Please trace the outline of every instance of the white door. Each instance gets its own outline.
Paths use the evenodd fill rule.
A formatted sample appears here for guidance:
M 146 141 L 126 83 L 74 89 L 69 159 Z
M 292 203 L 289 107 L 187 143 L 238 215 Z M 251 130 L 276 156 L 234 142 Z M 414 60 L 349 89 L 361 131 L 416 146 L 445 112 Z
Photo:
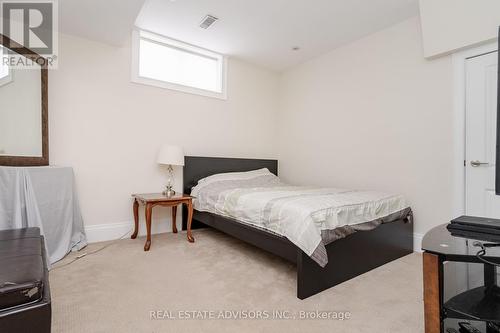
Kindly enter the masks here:
M 493 218 L 500 218 L 500 196 L 495 195 L 496 128 L 497 110 L 497 90 L 498 56 L 497 52 L 487 54 L 467 59 L 466 64 L 466 151 L 465 155 L 466 181 L 466 215 L 481 216 Z

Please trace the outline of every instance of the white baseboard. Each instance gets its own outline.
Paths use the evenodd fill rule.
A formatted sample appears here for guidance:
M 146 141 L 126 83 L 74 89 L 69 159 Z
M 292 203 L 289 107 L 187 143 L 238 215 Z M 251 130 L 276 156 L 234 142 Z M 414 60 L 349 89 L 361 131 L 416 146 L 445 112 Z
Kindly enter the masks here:
M 126 221 L 126 222 L 92 225 L 85 226 L 85 231 L 87 236 L 87 240 L 89 243 L 93 243 L 114 240 L 130 237 L 134 229 L 134 221 Z M 170 232 L 172 230 L 170 221 L 152 219 L 152 234 L 156 234 Z M 144 221 L 139 221 L 139 236 L 143 236 L 146 235 L 146 227 Z M 177 221 L 178 227 L 179 229 L 179 221 Z
M 419 253 L 422 252 L 422 240 L 424 235 L 419 233 L 415 233 L 413 234 L 414 240 L 414 252 L 415 252 Z

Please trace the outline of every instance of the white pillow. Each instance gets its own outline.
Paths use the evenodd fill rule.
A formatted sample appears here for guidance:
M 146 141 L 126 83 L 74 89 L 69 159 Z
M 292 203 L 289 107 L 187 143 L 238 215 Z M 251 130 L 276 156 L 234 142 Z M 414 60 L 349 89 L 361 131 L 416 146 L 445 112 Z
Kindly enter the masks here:
M 204 178 L 199 180 L 197 184 L 204 183 L 210 183 L 215 181 L 232 180 L 242 180 L 251 179 L 260 176 L 265 175 L 272 174 L 266 167 L 261 169 L 244 172 L 235 172 L 215 174 Z
M 240 180 L 247 180 L 266 175 L 273 175 L 266 167 L 261 169 L 245 172 L 238 172 L 222 173 L 209 176 L 199 180 L 196 186 L 193 187 L 191 193 L 192 196 L 197 197 L 200 190 L 206 186 L 215 182 L 223 181 Z

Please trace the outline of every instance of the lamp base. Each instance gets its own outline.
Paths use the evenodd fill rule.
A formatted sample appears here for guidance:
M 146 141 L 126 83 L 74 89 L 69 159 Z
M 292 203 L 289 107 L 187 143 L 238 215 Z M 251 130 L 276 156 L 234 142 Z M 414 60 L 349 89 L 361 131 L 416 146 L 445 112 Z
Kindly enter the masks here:
M 164 195 L 168 197 L 171 197 L 175 195 L 176 194 L 175 190 L 172 189 L 174 188 L 167 186 L 166 186 L 165 190 L 161 193 Z
M 173 169 L 172 165 L 169 165 L 168 168 L 168 181 L 164 191 L 163 190 L 163 195 L 167 196 L 168 197 L 172 197 L 176 193 L 173 189 L 172 183 L 173 177 Z

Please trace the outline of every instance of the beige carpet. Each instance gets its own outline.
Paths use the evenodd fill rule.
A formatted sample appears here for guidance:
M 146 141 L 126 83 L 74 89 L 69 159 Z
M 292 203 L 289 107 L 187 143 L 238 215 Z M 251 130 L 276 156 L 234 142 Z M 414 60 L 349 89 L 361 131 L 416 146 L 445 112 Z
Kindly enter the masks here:
M 423 314 L 421 268 L 421 255 L 415 254 L 405 257 L 302 301 L 296 298 L 296 279 L 294 266 L 276 257 L 213 230 L 194 231 L 197 243 L 189 244 L 184 233 L 153 236 L 151 252 L 143 252 L 144 238 L 118 241 L 102 251 L 50 272 L 53 306 L 53 332 L 75 333 L 114 332 L 154 333 L 171 332 L 403 332 L 423 332 Z M 301 313 L 315 314 L 317 310 L 329 317 L 349 312 L 352 318 L 346 320 L 324 319 L 305 320 L 300 318 Z M 185 319 L 189 315 L 212 317 L 222 315 L 227 319 Z M 232 320 L 230 315 L 254 317 L 260 314 L 264 319 Z M 103 243 L 90 245 L 82 252 L 88 252 L 102 247 Z M 273 311 L 281 311 L 273 314 L 292 317 L 296 319 L 272 319 Z M 157 311 L 155 316 L 163 319 L 150 319 L 151 311 Z M 72 253 L 63 263 L 76 256 Z M 168 319 L 169 314 L 176 319 Z

